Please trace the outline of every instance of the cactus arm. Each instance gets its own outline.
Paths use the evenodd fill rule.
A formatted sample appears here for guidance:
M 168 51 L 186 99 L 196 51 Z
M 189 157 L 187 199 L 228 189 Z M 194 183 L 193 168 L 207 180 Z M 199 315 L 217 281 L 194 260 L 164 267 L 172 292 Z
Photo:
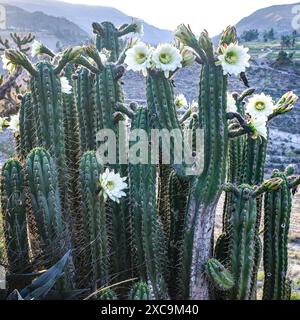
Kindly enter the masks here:
M 263 300 L 282 300 L 289 299 L 287 288 L 288 288 L 287 269 L 288 251 L 287 246 L 290 221 L 291 207 L 292 200 L 287 177 L 285 173 L 278 172 L 274 172 L 272 177 L 277 178 L 281 178 L 283 181 L 280 188 L 276 190 L 271 190 L 266 193 L 265 198 L 264 234 L 264 264 L 265 278 L 263 292 Z
M 135 23 L 131 23 L 133 24 L 126 25 L 122 28 L 120 28 L 117 32 L 117 36 L 120 37 L 124 36 L 125 35 L 136 31 L 136 25 Z
M 26 93 L 22 98 L 20 110 L 20 146 L 21 154 L 22 158 L 26 158 L 27 154 L 36 146 L 36 133 L 34 129 L 35 128 L 34 117 L 34 111 L 32 103 L 32 97 L 31 93 Z
M 83 213 L 84 218 L 83 221 L 86 235 L 85 244 L 88 248 L 89 251 L 86 257 L 86 266 L 91 266 L 91 275 L 89 280 L 91 285 L 95 286 L 97 281 L 100 281 L 100 285 L 106 285 L 109 280 L 109 264 L 108 239 L 107 229 L 106 226 L 107 220 L 104 201 L 99 195 L 99 191 L 98 180 L 103 167 L 98 163 L 95 151 L 87 151 L 82 157 L 80 163 L 80 183 L 82 203 Z
M 292 189 L 298 188 L 297 187 L 300 183 L 300 176 L 296 177 L 293 177 L 289 182 L 289 188 Z
M 121 103 L 117 103 L 116 106 L 116 111 L 118 111 L 126 115 L 127 116 L 129 117 L 127 118 L 133 119 L 134 115 L 134 111 L 132 110 L 131 110 L 130 106 L 126 106 L 125 104 Z
M 97 49 L 91 46 L 88 46 L 84 48 L 84 52 L 85 52 L 87 56 L 94 60 L 97 66 L 99 71 L 103 70 L 104 66 L 99 53 Z
M 223 291 L 226 291 L 231 289 L 234 285 L 234 280 L 232 275 L 218 260 L 214 259 L 211 259 L 206 262 L 205 267 L 205 271 L 210 280 L 214 286 Z
M 246 134 L 248 132 L 243 128 L 238 128 L 240 129 L 230 130 L 228 134 L 228 135 L 230 139 L 237 138 L 242 136 Z
M 97 126 L 95 117 L 96 111 L 96 102 L 95 75 L 91 73 L 88 69 L 84 68 L 80 68 L 77 72 L 77 87 L 76 103 L 79 121 L 80 135 L 81 153 L 83 153 L 90 150 L 94 150 L 96 147 L 96 138 Z
M 63 235 L 62 209 L 59 194 L 58 182 L 57 178 L 56 167 L 53 159 L 45 149 L 41 148 L 35 148 L 28 154 L 26 161 L 26 169 L 28 177 L 28 188 L 30 199 L 30 206 L 35 217 L 39 234 L 39 240 L 44 254 L 50 258 L 49 264 L 51 264 L 59 258 L 64 249 L 64 245 L 62 245 Z
M 92 72 L 96 74 L 99 72 L 98 68 L 97 68 L 93 65 L 85 58 L 82 56 L 79 57 L 75 59 L 74 58 L 74 63 L 82 66 L 86 68 Z
M 56 75 L 60 74 L 60 73 L 68 63 L 72 62 L 79 57 L 82 50 L 82 48 L 78 47 L 73 47 L 75 48 L 70 48 L 65 50 L 61 56 L 58 62 L 56 67 L 54 68 L 54 72 Z
M 6 49 L 4 55 L 5 53 L 6 58 L 14 65 L 18 65 L 24 68 L 29 74 L 33 76 L 37 75 L 38 71 L 36 69 L 32 64 L 24 53 L 20 51 L 13 49 Z
M 179 123 L 182 124 L 190 117 L 192 112 L 191 113 L 191 108 L 187 110 L 179 120 Z
M 29 248 L 27 230 L 26 207 L 26 197 L 25 184 L 24 171 L 19 161 L 18 160 L 10 159 L 4 165 L 1 174 L 1 202 L 3 218 L 3 225 L 7 256 L 9 265 L 9 271 L 12 273 L 23 273 L 29 266 Z

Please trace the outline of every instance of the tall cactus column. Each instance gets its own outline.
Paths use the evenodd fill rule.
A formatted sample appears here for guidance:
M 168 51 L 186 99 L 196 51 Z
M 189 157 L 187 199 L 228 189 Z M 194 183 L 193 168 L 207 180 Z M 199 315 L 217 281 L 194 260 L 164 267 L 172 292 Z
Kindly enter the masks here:
M 290 167 L 284 172 L 274 171 L 272 177 L 275 178 L 281 178 L 283 182 L 281 185 L 280 189 L 272 191 L 266 193 L 264 207 L 264 268 L 265 276 L 263 292 L 263 299 L 268 300 L 289 300 L 290 286 L 287 276 L 288 260 L 288 250 L 287 246 L 292 202 L 291 195 L 291 189 L 296 188 L 300 181 L 300 179 L 292 176 L 294 170 Z
M 26 196 L 24 176 L 24 171 L 19 161 L 13 159 L 7 161 L 2 168 L 1 179 L 1 203 L 3 214 L 3 225 L 9 268 L 10 273 L 21 273 L 27 270 L 29 266 L 29 250 L 27 229 L 26 208 Z
M 132 226 L 133 248 L 133 256 L 136 257 L 137 264 L 135 266 L 141 279 L 146 282 L 149 281 L 152 292 L 156 299 L 164 299 L 168 297 L 167 289 L 166 276 L 167 261 L 166 246 L 162 225 L 159 218 L 156 206 L 156 168 L 155 164 L 132 164 L 129 166 L 130 178 L 130 202 Z M 142 107 L 137 109 L 136 113 L 133 119 L 132 130 L 145 130 L 149 135 L 149 120 L 148 109 Z M 147 143 L 146 146 L 147 150 L 141 150 L 138 152 L 148 152 L 147 158 L 150 162 L 150 150 Z M 140 155 L 143 158 L 146 154 Z
M 86 271 L 86 274 L 82 277 L 87 277 L 90 285 L 97 288 L 97 283 L 100 285 L 107 285 L 109 280 L 109 259 L 107 227 L 107 220 L 104 201 L 99 195 L 99 188 L 98 184 L 99 176 L 102 170 L 101 166 L 97 160 L 95 151 L 89 151 L 82 156 L 80 164 L 80 181 L 82 202 L 84 230 L 85 230 L 85 240 L 81 245 L 85 248 L 77 254 L 85 256 L 86 260 L 83 267 Z
M 31 75 L 30 83 L 32 98 L 32 104 L 37 142 L 37 146 L 43 147 L 47 149 L 55 159 L 58 171 L 58 176 L 62 199 L 63 206 L 67 208 L 67 197 L 66 193 L 67 187 L 67 175 L 65 151 L 65 136 L 63 123 L 62 90 L 61 82 L 59 75 L 68 62 L 76 58 L 80 54 L 80 49 L 77 48 L 73 49 L 69 49 L 64 52 L 56 65 L 46 62 L 39 62 L 34 66 L 23 53 L 16 50 L 6 50 L 5 54 L 7 58 L 12 64 L 21 66 Z
M 200 83 L 199 103 L 200 113 L 199 117 L 202 121 L 205 139 L 204 152 L 204 170 L 201 176 L 193 183 L 191 192 L 189 198 L 186 225 L 185 245 L 184 254 L 184 280 L 185 298 L 189 296 L 194 299 L 203 299 L 208 298 L 208 281 L 203 271 L 204 263 L 210 258 L 214 219 L 216 206 L 221 194 L 221 187 L 225 180 L 226 174 L 226 167 L 228 140 L 227 122 L 226 115 L 227 101 L 226 97 L 227 93 L 227 80 L 223 73 L 222 69 L 211 64 L 203 65 Z M 190 292 L 185 291 L 190 284 Z

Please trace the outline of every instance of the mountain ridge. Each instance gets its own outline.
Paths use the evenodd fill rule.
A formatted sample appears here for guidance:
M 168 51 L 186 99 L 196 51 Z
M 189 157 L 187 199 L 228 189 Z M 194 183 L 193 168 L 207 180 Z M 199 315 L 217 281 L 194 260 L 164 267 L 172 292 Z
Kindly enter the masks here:
M 31 0 L 1 0 L 2 3 L 9 3 L 10 5 L 14 5 L 28 11 L 33 12 L 38 10 L 50 15 L 57 16 L 57 15 L 62 16 L 75 23 L 92 37 L 92 33 L 91 23 L 94 22 L 110 21 L 119 26 L 125 23 L 131 23 L 132 18 L 116 8 L 103 6 L 96 6 L 66 3 L 62 1 L 48 0 L 39 1 Z M 162 42 L 170 42 L 173 38 L 171 30 L 160 29 L 144 21 L 143 20 L 144 30 L 144 34 L 143 41 L 154 44 Z

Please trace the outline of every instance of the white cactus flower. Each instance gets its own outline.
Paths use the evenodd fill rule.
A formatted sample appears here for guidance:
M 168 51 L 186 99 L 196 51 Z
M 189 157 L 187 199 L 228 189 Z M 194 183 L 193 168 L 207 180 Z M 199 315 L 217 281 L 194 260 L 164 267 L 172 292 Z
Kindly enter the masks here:
M 227 95 L 227 112 L 235 112 L 233 113 L 237 112 L 236 101 L 233 97 L 231 93 L 228 92 Z
M 188 104 L 186 99 L 184 95 L 182 94 L 176 96 L 174 101 L 175 105 L 177 108 L 186 107 Z
M 251 115 L 250 116 L 259 118 L 263 117 L 267 117 L 274 112 L 275 106 L 273 102 L 272 97 L 264 94 L 265 93 L 260 93 L 262 94 L 256 94 L 248 100 L 248 102 L 246 106 L 246 112 Z
M 4 69 L 8 70 L 10 74 L 12 74 L 16 67 L 6 56 L 5 53 L 1 56 L 3 66 L 3 70 Z
M 60 78 L 61 84 L 61 89 L 62 93 L 69 94 L 73 93 L 72 92 L 72 87 L 69 83 L 68 79 L 66 77 L 62 77 Z
M 39 53 L 40 55 L 40 49 L 41 49 L 43 45 L 39 41 L 35 40 L 34 40 L 32 44 L 31 51 L 31 55 L 32 57 L 36 57 Z
M 142 20 L 138 19 L 134 19 L 133 22 L 136 26 L 135 30 L 135 34 L 139 35 L 139 37 L 142 37 L 144 34 L 144 29 L 143 25 Z
M 9 128 L 12 132 L 16 133 L 19 132 L 20 126 L 19 118 L 19 114 L 11 116 L 9 124 Z
M 127 66 L 127 70 L 132 70 L 136 72 L 142 72 L 144 76 L 147 76 L 147 69 L 151 67 L 151 52 L 152 52 L 151 48 L 144 43 L 143 42 L 139 42 L 131 48 L 127 50 L 126 54 L 125 63 Z
M 222 65 L 224 75 L 229 74 L 239 75 L 241 72 L 245 72 L 246 68 L 250 66 L 249 64 L 250 56 L 248 53 L 249 49 L 239 45 L 231 43 L 229 46 L 222 47 L 222 54 L 218 56 L 219 61 L 216 63 Z
M 3 128 L 8 126 L 9 125 L 6 117 L 0 117 L 0 133 L 4 132 L 3 131 Z
M 252 138 L 256 139 L 259 135 L 260 136 L 267 140 L 268 138 L 267 122 L 267 118 L 263 116 L 259 118 L 255 117 L 251 117 L 250 122 L 250 126 L 253 130 L 254 132 L 252 136 Z
M 158 70 L 162 70 L 167 78 L 169 77 L 169 73 L 176 70 L 177 68 L 181 68 L 182 66 L 182 60 L 183 60 L 182 56 L 177 48 L 170 44 L 160 44 L 154 51 L 152 57 L 155 66 Z
M 119 173 L 114 173 L 114 171 L 111 171 L 107 168 L 104 173 L 100 174 L 99 181 L 101 189 L 100 193 L 103 197 L 105 201 L 109 198 L 113 201 L 119 203 L 119 199 L 127 195 L 126 194 L 123 190 L 128 187 L 127 183 L 123 182 L 128 178 L 126 177 L 121 177 Z
M 108 61 L 110 57 L 111 53 L 112 52 L 106 49 L 102 49 L 99 53 L 101 60 L 102 64 L 105 65 Z

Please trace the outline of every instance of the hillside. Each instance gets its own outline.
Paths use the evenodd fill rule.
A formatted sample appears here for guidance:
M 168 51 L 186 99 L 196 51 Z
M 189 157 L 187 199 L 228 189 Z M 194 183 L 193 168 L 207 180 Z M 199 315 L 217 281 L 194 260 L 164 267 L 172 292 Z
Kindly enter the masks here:
M 5 4 L 7 19 L 7 27 L 8 31 L 29 31 L 34 33 L 38 39 L 44 42 L 52 48 L 55 46 L 55 40 L 60 42 L 63 45 L 77 44 L 85 41 L 89 38 L 88 34 L 74 23 L 64 18 L 60 18 L 46 14 L 40 11 L 29 12 L 18 7 Z M 2 31 L 0 35 L 5 36 L 5 31 Z
M 300 5 L 300 3 L 296 4 L 276 5 L 261 9 L 256 11 L 252 14 L 247 17 L 243 18 L 236 26 L 239 34 L 240 34 L 247 30 L 252 29 L 258 29 L 258 31 L 262 32 L 266 30 L 274 29 L 276 38 L 282 35 L 289 34 L 293 31 L 292 25 L 292 21 L 295 15 L 292 12 L 292 8 L 296 5 Z
M 118 26 L 130 22 L 132 18 L 120 11 L 114 8 L 102 6 L 76 5 L 53 0 L 45 0 L 41 1 L 33 0 L 2 0 L 0 2 L 12 4 L 31 12 L 37 11 L 41 11 L 47 14 L 55 16 L 62 16 L 77 24 L 81 28 L 91 35 L 92 35 L 92 31 L 91 26 L 92 22 L 111 21 Z M 144 30 L 145 34 L 143 38 L 145 42 L 156 44 L 160 42 L 168 42 L 172 40 L 172 32 L 168 30 L 163 30 L 144 22 Z

